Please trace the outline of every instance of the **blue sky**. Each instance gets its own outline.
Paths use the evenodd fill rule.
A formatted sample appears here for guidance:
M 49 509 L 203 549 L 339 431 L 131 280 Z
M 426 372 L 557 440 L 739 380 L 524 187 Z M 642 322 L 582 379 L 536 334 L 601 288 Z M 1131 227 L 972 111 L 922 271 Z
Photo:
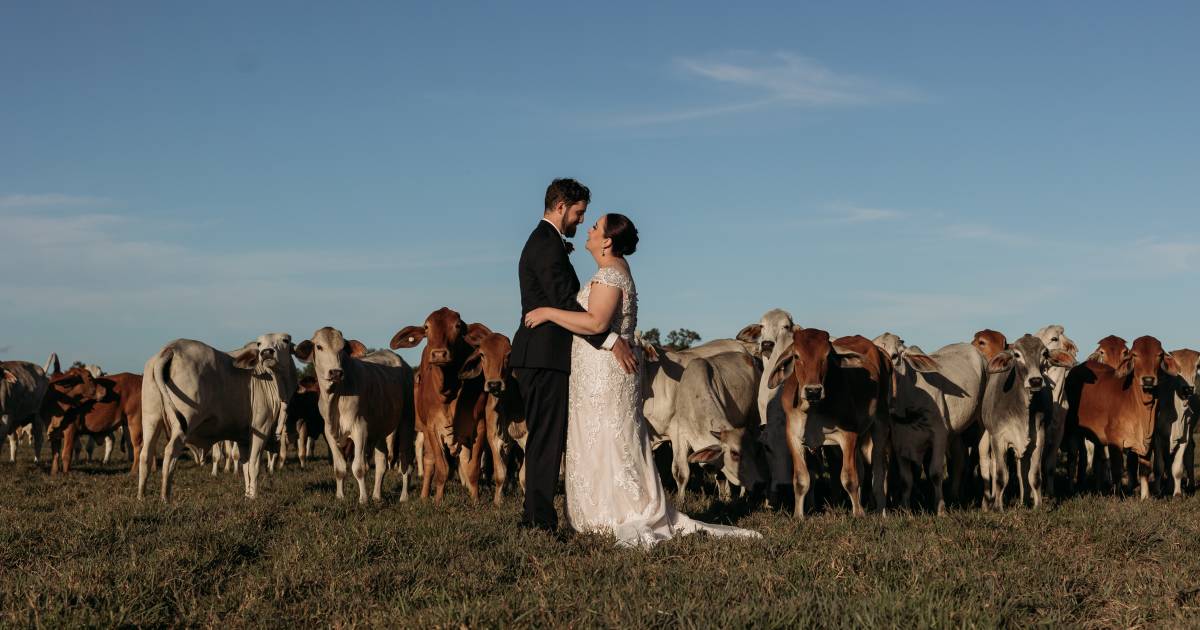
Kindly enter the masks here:
M 773 306 L 789 309 L 800 323 L 840 334 L 894 332 L 930 351 L 988 326 L 1015 336 L 1057 322 L 1087 351 L 1104 335 L 1156 334 L 1168 347 L 1197 346 L 1200 157 L 1199 4 L 1038 3 L 980 6 L 961 3 L 757 4 L 752 10 L 723 3 L 545 3 L 358 3 L 299 7 L 296 3 L 37 2 L 0 6 L 0 296 L 0 356 L 42 361 L 49 351 L 116 370 L 134 370 L 171 338 L 191 337 L 230 349 L 265 331 L 287 331 L 301 339 L 327 324 L 376 347 L 443 304 L 510 334 L 518 321 L 516 255 L 538 218 L 544 187 L 555 176 L 577 176 L 594 191 L 589 221 L 609 209 L 629 215 L 639 226 L 643 244 L 631 261 L 641 294 L 641 327 L 690 327 L 707 339 L 732 335 Z M 591 272 L 582 249 L 573 259 L 582 278 Z

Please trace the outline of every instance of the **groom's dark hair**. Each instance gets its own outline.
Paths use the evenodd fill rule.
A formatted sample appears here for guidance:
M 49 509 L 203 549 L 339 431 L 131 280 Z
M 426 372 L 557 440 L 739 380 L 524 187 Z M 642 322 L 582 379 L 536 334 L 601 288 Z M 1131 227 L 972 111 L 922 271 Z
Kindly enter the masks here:
M 568 207 L 580 202 L 590 203 L 590 190 L 575 179 L 567 178 L 554 179 L 546 190 L 544 211 L 548 212 L 554 208 L 559 202 L 563 202 Z

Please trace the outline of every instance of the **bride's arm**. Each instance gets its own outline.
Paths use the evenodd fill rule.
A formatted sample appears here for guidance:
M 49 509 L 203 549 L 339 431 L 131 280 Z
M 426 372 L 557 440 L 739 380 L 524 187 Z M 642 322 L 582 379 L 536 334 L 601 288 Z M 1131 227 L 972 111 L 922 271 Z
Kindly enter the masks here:
M 607 331 L 620 303 L 621 289 L 616 287 L 601 283 L 593 283 L 588 301 L 589 306 L 587 312 L 577 312 L 545 307 L 534 309 L 526 315 L 526 326 L 533 327 L 548 321 L 556 324 L 575 334 L 584 335 L 592 335 Z

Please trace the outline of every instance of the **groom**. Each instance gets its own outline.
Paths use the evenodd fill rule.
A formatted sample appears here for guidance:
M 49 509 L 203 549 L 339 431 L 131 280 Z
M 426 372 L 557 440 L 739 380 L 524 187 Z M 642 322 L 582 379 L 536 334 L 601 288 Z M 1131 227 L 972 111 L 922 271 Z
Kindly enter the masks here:
M 567 255 L 574 249 L 564 238 L 574 236 L 578 225 L 582 223 L 590 198 L 590 189 L 573 179 L 556 179 L 547 187 L 543 217 L 523 247 L 518 268 L 522 307 L 521 322 L 513 340 L 510 362 L 524 400 L 528 434 L 525 455 L 525 488 L 524 511 L 520 526 L 554 531 L 557 526 L 557 516 L 553 501 L 566 442 L 572 333 L 554 324 L 547 323 L 531 329 L 525 326 L 525 315 L 535 308 L 548 307 L 579 311 L 585 310 L 575 301 L 581 285 Z M 582 337 L 593 347 L 612 351 L 619 364 L 630 374 L 636 369 L 636 361 L 628 345 L 615 332 Z

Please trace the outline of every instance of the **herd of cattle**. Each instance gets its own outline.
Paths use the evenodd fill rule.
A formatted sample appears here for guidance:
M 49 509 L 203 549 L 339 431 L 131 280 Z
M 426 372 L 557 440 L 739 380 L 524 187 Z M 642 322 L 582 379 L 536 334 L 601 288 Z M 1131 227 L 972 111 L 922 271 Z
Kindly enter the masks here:
M 798 517 L 813 505 L 814 474 L 823 468 L 842 483 L 855 515 L 864 514 L 864 489 L 870 487 L 870 507 L 910 506 L 917 477 L 927 478 L 933 510 L 945 511 L 944 485 L 953 500 L 970 501 L 968 488 L 981 487 L 983 509 L 1002 509 L 1009 494 L 1039 506 L 1044 493 L 1070 494 L 1082 484 L 1102 491 L 1136 482 L 1141 498 L 1149 497 L 1152 475 L 1163 494 L 1179 494 L 1192 483 L 1192 434 L 1200 404 L 1195 389 L 1200 353 L 1186 349 L 1166 352 L 1155 337 L 1105 338 L 1084 362 L 1061 326 L 1049 326 L 1010 342 L 1002 333 L 983 329 L 971 339 L 927 354 L 895 335 L 831 337 L 826 331 L 798 326 L 787 312 L 775 309 L 730 338 L 675 352 L 641 343 L 644 411 L 655 445 L 670 444 L 672 477 L 682 498 L 694 469 L 716 474 L 723 499 L 735 488 L 768 501 L 794 502 Z M 414 472 L 421 478 L 421 496 L 440 500 L 453 468 L 473 500 L 489 473 L 497 505 L 516 477 L 523 488 L 524 405 L 508 364 L 509 339 L 479 323 L 469 324 L 447 307 L 392 337 L 391 350 L 425 345 L 415 370 L 392 350 L 373 351 L 327 326 L 296 345 L 288 334 L 266 334 L 230 353 L 190 339 L 170 342 L 146 362 L 143 374 L 104 374 L 95 365 L 60 369 L 56 355 L 43 367 L 20 361 L 0 362 L 0 438 L 8 437 L 13 460 L 18 430 L 31 432 L 36 457 L 45 438 L 51 443 L 51 474 L 69 473 L 79 436 L 106 437 L 106 460 L 114 432 L 122 430 L 131 452 L 139 499 L 161 454 L 161 497 L 170 499 L 173 472 L 186 447 L 201 462 L 211 453 L 214 475 L 222 459 L 241 470 L 246 497 L 256 497 L 263 453 L 272 471 L 295 443 L 302 467 L 318 433 L 327 439 L 339 499 L 348 469 L 357 483 L 359 502 L 367 501 L 367 465 L 374 460 L 373 500 L 381 499 L 385 471 L 398 471 L 404 501 Z M 300 380 L 294 359 L 312 365 L 314 376 Z M 1010 467 L 1018 486 L 1009 493 Z

